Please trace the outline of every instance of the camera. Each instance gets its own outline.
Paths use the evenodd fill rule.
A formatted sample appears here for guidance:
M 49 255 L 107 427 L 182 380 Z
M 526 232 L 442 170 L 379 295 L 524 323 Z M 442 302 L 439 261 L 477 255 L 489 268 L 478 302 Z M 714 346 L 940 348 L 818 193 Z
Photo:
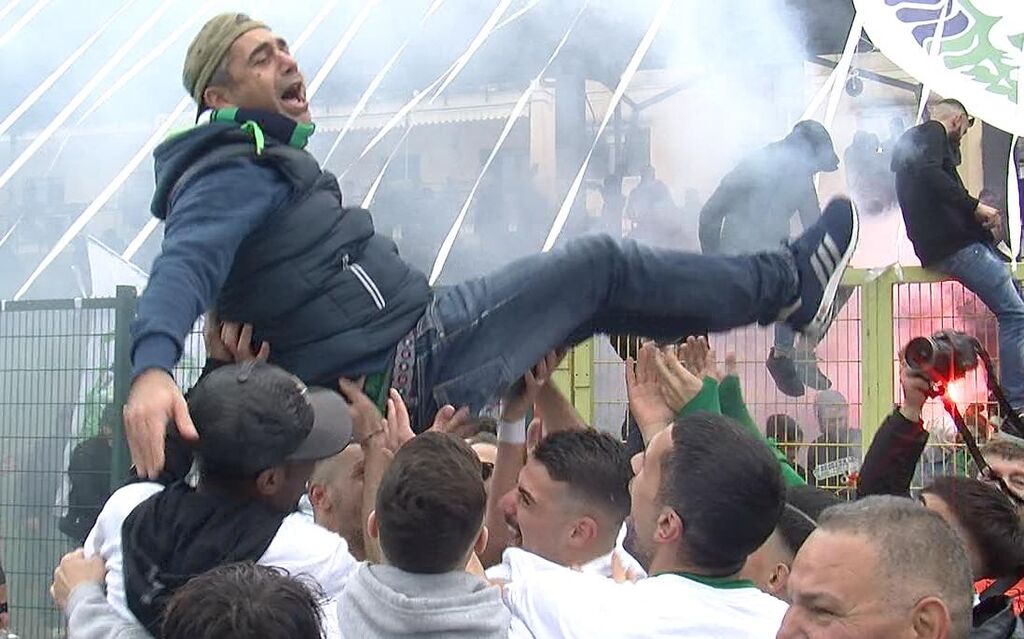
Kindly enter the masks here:
M 916 337 L 909 342 L 904 351 L 904 361 L 910 370 L 922 374 L 934 383 L 945 384 L 963 377 L 979 365 L 979 344 L 974 338 L 957 331 L 946 330 L 938 332 L 929 337 Z

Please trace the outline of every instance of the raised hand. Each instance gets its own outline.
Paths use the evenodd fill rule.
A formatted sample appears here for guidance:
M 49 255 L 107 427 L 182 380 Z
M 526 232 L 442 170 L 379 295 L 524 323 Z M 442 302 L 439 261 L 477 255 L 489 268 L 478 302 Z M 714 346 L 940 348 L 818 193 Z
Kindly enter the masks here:
M 386 420 L 382 416 L 374 403 L 362 390 L 364 379 L 355 381 L 344 378 L 339 378 L 339 390 L 348 403 L 353 423 L 353 441 L 361 445 L 376 435 L 384 433 Z
M 233 361 L 237 363 L 254 360 L 267 361 L 270 354 L 270 344 L 263 341 L 258 352 L 254 351 L 252 346 L 253 328 L 251 324 L 241 324 L 234 322 L 222 322 L 220 336 Z
M 79 548 L 64 555 L 54 573 L 53 583 L 50 588 L 50 593 L 56 605 L 61 609 L 65 609 L 71 593 L 77 586 L 87 583 L 103 584 L 105 579 L 106 571 L 103 559 L 98 556 L 86 559 L 83 549 Z
M 629 410 L 644 437 L 645 442 L 649 442 L 651 437 L 663 428 L 667 427 L 676 414 L 667 402 L 662 392 L 656 362 L 659 351 L 653 342 L 647 342 L 640 348 L 636 363 L 631 358 L 627 360 L 625 370 Z
M 672 346 L 656 352 L 655 361 L 655 366 L 657 373 L 658 387 L 666 405 L 670 408 L 672 416 L 678 414 L 700 391 L 703 385 L 703 379 L 694 373 L 677 358 L 676 351 Z
M 900 413 L 911 422 L 920 422 L 924 405 L 932 394 L 932 383 L 924 376 L 909 369 L 905 363 L 901 366 L 900 377 L 901 385 L 904 392 L 904 400 L 900 408 Z
M 534 403 L 540 391 L 548 382 L 564 356 L 566 351 L 551 351 L 524 375 L 522 384 L 516 384 L 511 392 L 502 401 L 501 420 L 507 422 L 515 422 L 523 419 L 529 409 Z
M 439 409 L 429 430 L 445 433 L 458 435 L 461 430 L 470 424 L 471 420 L 469 407 L 463 407 L 456 410 L 454 406 L 450 405 L 445 405 Z
M 393 452 L 397 452 L 403 445 L 416 436 L 411 427 L 411 422 L 407 407 L 399 392 L 391 388 L 387 405 L 387 416 L 383 422 L 385 446 Z
M 214 313 L 210 312 L 205 315 L 204 322 L 204 339 L 207 356 L 215 360 L 238 363 L 256 359 L 266 362 L 270 354 L 270 346 L 268 342 L 263 342 L 258 352 L 254 352 L 252 346 L 253 328 L 251 324 L 242 324 L 234 322 L 221 322 Z
M 188 411 L 187 404 L 182 393 L 169 373 L 160 369 L 150 369 L 137 376 L 133 382 L 123 411 L 125 430 L 133 463 L 140 478 L 155 479 L 163 469 L 165 462 L 164 442 L 168 424 L 173 422 L 184 439 L 194 441 L 199 437 Z

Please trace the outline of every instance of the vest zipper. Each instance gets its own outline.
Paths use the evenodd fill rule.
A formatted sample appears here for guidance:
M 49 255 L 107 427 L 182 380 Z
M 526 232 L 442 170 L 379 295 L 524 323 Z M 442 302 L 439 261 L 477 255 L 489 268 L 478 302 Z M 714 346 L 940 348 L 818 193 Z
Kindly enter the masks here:
M 385 299 L 376 284 L 366 271 L 358 264 L 351 263 L 348 254 L 343 254 L 342 259 L 343 269 L 349 270 L 354 274 L 373 301 L 378 310 L 383 310 L 386 305 Z

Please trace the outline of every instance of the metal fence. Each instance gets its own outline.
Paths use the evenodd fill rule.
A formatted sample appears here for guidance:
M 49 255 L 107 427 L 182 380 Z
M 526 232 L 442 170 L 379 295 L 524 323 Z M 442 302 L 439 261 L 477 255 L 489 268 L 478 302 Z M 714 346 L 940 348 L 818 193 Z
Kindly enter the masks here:
M 68 507 L 70 488 L 66 472 L 73 453 L 86 441 L 99 465 L 84 464 L 82 483 L 100 487 L 78 505 L 82 510 L 100 507 L 114 475 L 125 473 L 125 457 L 116 434 L 104 435 L 99 426 L 105 405 L 123 400 L 127 379 L 127 319 L 133 295 L 114 299 L 7 302 L 0 311 L 0 557 L 6 570 L 13 631 L 25 638 L 61 636 L 64 624 L 49 599 L 48 590 L 54 567 L 64 552 L 80 544 L 60 530 L 69 528 L 76 512 Z
M 727 353 L 735 353 L 747 407 L 763 431 L 769 415 L 784 414 L 796 419 L 804 436 L 796 441 L 779 441 L 785 451 L 795 452 L 794 462 L 813 471 L 820 467 L 828 477 L 818 485 L 850 496 L 848 470 L 855 470 L 880 425 L 902 399 L 899 384 L 899 351 L 913 336 L 928 335 L 942 329 L 960 329 L 979 338 L 999 364 L 995 317 L 969 290 L 921 268 L 911 267 L 876 271 L 850 270 L 845 282 L 855 290 L 817 350 L 821 368 L 846 400 L 848 430 L 829 414 L 841 411 L 825 408 L 817 412 L 814 405 L 821 394 L 809 389 L 802 398 L 790 398 L 779 392 L 764 365 L 773 341 L 772 328 L 749 327 L 710 337 L 721 363 Z M 592 355 L 590 375 L 574 374 L 575 380 L 588 380 L 586 389 L 573 388 L 578 409 L 603 431 L 618 432 L 627 409 L 623 361 L 608 338 L 599 337 L 584 346 Z M 941 404 L 936 399 L 925 405 L 924 420 L 931 435 L 912 487 L 919 488 L 937 475 L 968 470 L 968 456 Z M 980 369 L 950 388 L 962 411 L 968 411 L 968 423 L 986 421 L 993 409 L 987 404 L 985 375 Z
M 128 475 L 128 457 L 119 416 L 127 395 L 131 372 L 129 327 L 135 313 L 136 289 L 119 286 L 116 298 L 73 300 L 6 302 L 0 309 L 0 559 L 7 577 L 12 632 L 23 638 L 64 637 L 64 623 L 47 595 L 54 569 L 63 553 L 79 546 L 110 491 L 120 485 Z M 200 324 L 189 337 L 175 378 L 185 387 L 193 383 L 203 365 L 204 353 Z
M 0 309 L 0 561 L 7 573 L 13 631 L 23 637 L 63 637 L 63 622 L 47 596 L 52 572 L 62 554 L 80 544 L 68 522 L 76 512 L 99 509 L 107 491 L 126 477 L 128 461 L 119 419 L 111 419 L 109 435 L 102 431 L 105 406 L 117 417 L 127 395 L 130 376 L 129 325 L 135 311 L 135 290 L 120 286 L 116 298 L 5 303 Z M 750 327 L 711 337 L 720 359 L 733 351 L 749 409 L 762 428 L 769 415 L 788 414 L 802 426 L 803 438 L 780 442 L 795 453 L 795 461 L 813 470 L 824 462 L 862 454 L 881 422 L 898 400 L 898 349 L 913 336 L 930 334 L 941 328 L 958 328 L 977 336 L 996 355 L 995 319 L 972 294 L 921 269 L 888 270 L 881 272 L 851 271 L 846 282 L 856 288 L 817 353 L 835 389 L 846 398 L 851 439 L 842 439 L 831 423 L 819 423 L 813 390 L 798 399 L 779 394 L 765 368 L 765 358 L 772 343 L 771 328 Z M 555 376 L 585 419 L 601 430 L 619 433 L 626 410 L 623 362 L 607 338 L 598 337 L 578 346 Z M 914 485 L 920 486 L 936 474 L 965 471 L 966 457 L 938 406 L 929 406 L 924 417 L 933 434 Z M 201 322 L 189 337 L 175 378 L 184 389 L 195 382 L 205 359 Z M 984 376 L 973 375 L 953 388 L 962 408 L 973 402 L 984 412 Z M 97 487 L 89 494 L 70 495 L 69 464 L 80 457 L 101 459 L 79 467 L 78 479 Z M 823 485 L 843 492 L 847 479 L 839 472 Z

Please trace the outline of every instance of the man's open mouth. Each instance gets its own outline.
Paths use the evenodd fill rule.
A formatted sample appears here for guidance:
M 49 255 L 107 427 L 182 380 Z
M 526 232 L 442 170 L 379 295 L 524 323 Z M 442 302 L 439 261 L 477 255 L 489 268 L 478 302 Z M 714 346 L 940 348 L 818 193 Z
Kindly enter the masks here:
M 280 95 L 282 101 L 288 109 L 297 112 L 303 112 L 309 107 L 306 99 L 305 86 L 301 80 L 290 85 Z

